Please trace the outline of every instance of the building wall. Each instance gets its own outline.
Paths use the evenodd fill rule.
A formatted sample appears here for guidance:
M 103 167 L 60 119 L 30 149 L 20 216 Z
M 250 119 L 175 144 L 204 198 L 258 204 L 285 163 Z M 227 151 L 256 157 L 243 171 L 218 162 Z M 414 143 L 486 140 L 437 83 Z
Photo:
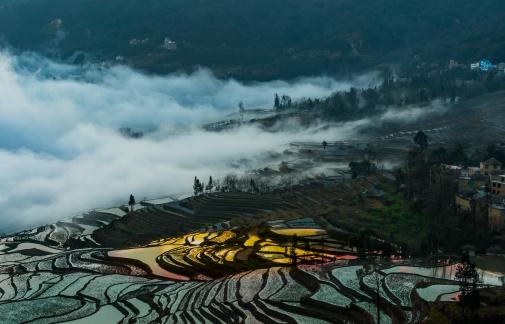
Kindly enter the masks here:
M 492 181 L 500 181 L 501 179 L 501 171 L 500 174 L 496 174 L 496 172 L 494 172 L 487 175 L 489 176 L 489 180 Z
M 503 170 L 502 169 L 500 164 L 490 164 L 482 162 L 480 164 L 480 169 L 482 174 L 487 175 L 491 172 Z
M 491 186 L 491 194 L 505 198 L 505 182 L 499 181 L 492 181 Z
M 481 172 L 479 168 L 475 168 L 471 167 L 473 168 L 468 168 L 467 170 L 468 176 L 472 177 L 473 176 L 481 174 Z
M 460 208 L 461 210 L 470 211 L 472 210 L 470 200 L 463 198 L 459 196 L 456 196 L 455 200 L 456 206 Z
M 490 206 L 489 208 L 488 219 L 488 224 L 490 229 L 496 232 L 501 233 L 505 232 L 505 210 L 502 206 L 502 208 L 494 206 Z

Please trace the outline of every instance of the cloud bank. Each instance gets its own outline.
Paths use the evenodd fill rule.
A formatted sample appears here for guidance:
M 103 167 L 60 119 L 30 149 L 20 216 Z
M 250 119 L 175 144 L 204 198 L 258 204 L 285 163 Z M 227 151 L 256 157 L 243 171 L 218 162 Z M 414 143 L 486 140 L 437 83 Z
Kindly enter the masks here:
M 269 151 L 282 150 L 290 140 L 320 140 L 324 138 L 340 139 L 353 130 L 351 126 L 314 133 L 309 130 L 292 132 L 266 133 L 250 127 L 219 133 L 208 133 L 198 127 L 203 123 L 217 120 L 236 110 L 240 100 L 248 107 L 270 107 L 275 93 L 290 95 L 294 99 L 305 97 L 323 97 L 351 87 L 366 87 L 370 81 L 370 75 L 344 82 L 327 77 L 303 78 L 289 82 L 283 81 L 244 84 L 233 80 L 219 80 L 205 69 L 191 74 L 176 74 L 164 76 L 147 76 L 123 66 L 104 68 L 93 66 L 72 66 L 51 61 L 35 54 L 12 55 L 4 52 L 0 54 L 0 232 L 15 230 L 59 220 L 93 208 L 123 204 L 130 193 L 143 197 L 155 197 L 177 192 L 187 192 L 191 190 L 193 176 L 206 178 L 210 175 L 218 177 L 230 172 L 230 164 L 241 159 L 251 159 L 260 166 L 262 156 Z M 120 126 L 152 131 L 139 141 L 122 137 L 117 130 Z

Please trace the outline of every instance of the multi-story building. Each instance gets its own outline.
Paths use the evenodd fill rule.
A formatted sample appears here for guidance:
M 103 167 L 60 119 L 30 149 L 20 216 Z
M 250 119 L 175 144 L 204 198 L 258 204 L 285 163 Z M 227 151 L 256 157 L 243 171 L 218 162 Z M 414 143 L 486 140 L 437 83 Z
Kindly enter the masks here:
M 497 171 L 501 171 L 502 167 L 500 162 L 494 158 L 491 158 L 486 161 L 480 163 L 480 169 L 481 173 L 485 175 L 489 175 Z
M 468 176 L 472 177 L 477 175 L 481 175 L 481 172 L 479 167 L 468 167 L 466 173 L 467 171 Z
M 505 174 L 502 174 L 497 177 L 495 177 L 495 180 L 491 180 L 490 191 L 491 194 L 505 198 Z

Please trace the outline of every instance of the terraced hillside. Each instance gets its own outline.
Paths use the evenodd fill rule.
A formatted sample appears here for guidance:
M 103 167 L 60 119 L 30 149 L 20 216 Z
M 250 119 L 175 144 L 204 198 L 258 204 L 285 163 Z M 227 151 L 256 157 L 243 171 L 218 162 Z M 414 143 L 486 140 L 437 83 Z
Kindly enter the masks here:
M 62 247 L 71 242 L 77 242 L 77 244 L 81 244 L 93 246 L 100 246 L 91 236 L 94 231 L 126 215 L 126 207 L 120 208 L 98 209 L 89 212 L 82 215 L 73 217 L 67 220 L 57 222 L 53 224 L 43 226 L 21 232 L 15 235 L 7 236 L 0 238 L 0 243 L 11 242 L 25 242 L 23 241 L 42 243 L 54 247 Z M 142 206 L 138 205 L 134 208 L 142 208 Z
M 147 265 L 152 275 L 181 280 L 217 278 L 233 273 L 270 266 L 284 265 L 324 263 L 334 260 L 349 260 L 358 258 L 356 251 L 348 246 L 348 242 L 343 242 L 332 238 L 310 218 L 283 221 L 279 220 L 269 222 L 255 230 L 249 232 L 244 228 L 235 227 L 231 229 L 219 231 L 212 230 L 195 232 L 180 236 L 155 241 L 145 246 L 131 249 L 109 251 L 108 256 L 125 260 L 132 260 Z
M 167 237 L 180 235 L 192 230 L 221 227 L 227 228 L 231 220 L 233 224 L 243 222 L 252 224 L 257 223 L 257 219 L 284 217 L 303 216 L 308 213 L 332 204 L 339 199 L 334 195 L 339 189 L 334 182 L 331 188 L 321 187 L 319 184 L 315 186 L 309 183 L 289 191 L 284 190 L 261 195 L 239 192 L 234 193 L 230 192 L 207 194 L 189 198 L 176 202 L 151 206 L 132 212 L 118 220 L 94 232 L 92 237 L 98 243 L 112 247 L 126 247 L 147 244 L 152 241 Z M 365 181 L 362 186 L 358 184 L 357 187 L 372 186 L 372 184 Z
M 328 322 L 375 323 L 379 315 L 382 323 L 418 323 L 429 309 L 429 302 L 440 300 L 452 301 L 457 299 L 459 287 L 454 280 L 454 264 L 424 267 L 417 265 L 415 261 L 385 261 L 383 267 L 373 272 L 364 271 L 366 263 L 352 255 L 354 250 L 333 239 L 310 218 L 270 220 L 253 232 L 244 232 L 248 227 L 234 227 L 227 229 L 210 229 L 152 242 L 144 247 L 124 250 L 113 250 L 108 247 L 75 249 L 49 246 L 47 242 L 36 242 L 22 235 L 16 236 L 0 245 L 0 310 L 6 323 L 23 323 L 27 322 L 48 323 L 74 321 L 78 323 L 126 323 L 130 322 L 193 323 L 324 323 Z M 498 286 L 501 279 L 495 274 L 481 271 L 482 284 Z M 378 279 L 380 290 L 376 289 Z
M 399 246 L 405 243 L 408 247 L 417 248 L 419 233 L 424 232 L 425 222 L 422 217 L 409 211 L 403 198 L 396 193 L 387 178 L 380 176 L 372 176 L 353 180 L 343 177 L 325 177 L 321 179 L 303 181 L 296 185 L 262 194 L 253 194 L 241 192 L 220 192 L 201 195 L 173 202 L 147 207 L 129 214 L 94 232 L 92 238 L 101 245 L 120 249 L 144 246 L 154 241 L 170 237 L 175 237 L 195 231 L 229 229 L 237 226 L 255 228 L 270 220 L 303 218 L 309 216 L 335 239 L 348 245 L 364 229 L 371 229 L 379 239 L 390 241 Z M 398 233 L 393 241 L 389 240 L 392 232 Z M 378 249 L 382 249 L 380 241 L 375 241 Z M 238 237 L 249 234 L 247 230 Z
M 291 151 L 297 154 L 297 158 L 307 159 L 310 163 L 322 163 L 331 161 L 335 167 L 346 168 L 351 161 L 358 161 L 362 159 L 364 148 L 371 148 L 377 153 L 379 160 L 387 165 L 401 163 L 404 159 L 405 155 L 414 145 L 413 138 L 418 131 L 423 131 L 428 137 L 430 146 L 436 148 L 441 147 L 452 149 L 458 144 L 462 145 L 470 152 L 474 149 L 496 142 L 505 137 L 505 128 L 501 120 L 505 120 L 505 92 L 499 91 L 449 105 L 440 102 L 432 106 L 404 112 L 398 111 L 388 115 L 395 115 L 392 119 L 385 117 L 363 121 L 355 127 L 356 133 L 351 139 L 335 141 L 331 138 L 327 138 L 327 147 L 323 148 L 320 142 L 308 141 L 301 141 L 290 143 Z M 423 115 L 423 109 L 429 110 Z
M 167 323 L 273 323 L 319 323 L 334 322 L 371 323 L 376 322 L 376 306 L 380 306 L 381 323 L 416 323 L 425 315 L 427 302 L 439 299 L 450 300 L 457 295 L 458 287 L 441 267 L 396 266 L 378 271 L 380 287 L 378 300 L 375 289 L 373 273 L 364 274 L 361 270 L 363 266 L 357 261 L 342 260 L 321 265 L 290 267 L 273 267 L 248 271 L 212 280 L 170 280 L 151 277 L 139 267 L 107 263 L 101 250 L 93 249 L 67 252 L 47 249 L 40 246 L 30 246 L 14 243 L 7 243 L 1 246 L 2 262 L 0 266 L 0 310 L 6 323 L 36 322 L 50 323 L 76 320 L 80 323 L 158 322 Z M 44 250 L 46 254 L 23 260 L 14 260 L 14 255 Z M 129 270 L 120 273 L 120 268 Z
M 505 101 L 503 100 L 505 92 L 499 91 L 461 102 L 450 108 L 444 113 L 442 113 L 444 109 L 440 106 L 441 112 L 431 117 L 412 124 L 404 123 L 404 125 L 393 124 L 371 134 L 378 135 L 375 145 L 380 145 L 387 148 L 403 148 L 407 147 L 412 143 L 412 139 L 417 131 L 422 130 L 428 135 L 430 141 L 430 145 L 437 147 L 441 146 L 447 148 L 452 147 L 457 143 L 463 144 L 467 147 L 472 148 L 481 146 L 487 143 L 495 143 L 497 139 L 505 137 L 505 128 L 501 122 L 505 117 Z
M 425 264 L 421 261 L 382 258 L 381 265 L 371 272 L 368 259 L 349 246 L 349 233 L 335 227 L 328 221 L 332 212 L 327 206 L 350 199 L 359 192 L 370 192 L 362 204 L 370 204 L 370 198 L 379 196 L 374 179 L 362 179 L 351 184 L 346 183 L 321 185 L 308 184 L 291 190 L 262 195 L 242 193 L 219 193 L 175 201 L 165 199 L 142 202 L 125 216 L 123 208 L 96 210 L 68 222 L 61 222 L 6 237 L 0 243 L 0 311 L 4 323 L 55 323 L 60 322 L 85 323 L 369 323 L 399 323 L 419 323 L 430 310 L 430 303 L 438 301 L 451 302 L 458 300 L 459 287 L 455 279 L 455 265 L 445 261 L 440 264 Z M 505 275 L 479 270 L 482 286 L 503 286 Z M 121 239 L 107 241 L 103 237 L 122 234 Z M 139 231 L 139 238 L 132 237 L 129 246 L 126 237 Z M 184 232 L 184 226 L 193 227 L 194 231 Z M 346 187 L 345 194 L 336 195 Z

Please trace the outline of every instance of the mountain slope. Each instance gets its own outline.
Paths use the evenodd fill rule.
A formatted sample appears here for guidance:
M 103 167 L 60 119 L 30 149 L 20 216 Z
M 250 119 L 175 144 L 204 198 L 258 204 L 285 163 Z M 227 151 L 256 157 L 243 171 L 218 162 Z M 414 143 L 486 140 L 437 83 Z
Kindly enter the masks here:
M 350 0 L 243 0 L 239 2 L 232 0 L 151 0 L 147 1 L 129 0 L 78 0 L 70 2 L 62 0 L 29 0 L 18 4 L 10 2 L 0 10 L 0 33 L 6 42 L 20 49 L 43 50 L 69 58 L 77 50 L 89 52 L 101 59 L 113 58 L 118 55 L 124 56 L 132 65 L 154 72 L 164 72 L 182 69 L 186 70 L 198 65 L 210 66 L 219 74 L 254 79 L 288 77 L 325 72 L 346 72 L 366 68 L 382 62 L 396 62 L 410 58 L 416 53 L 431 59 L 444 59 L 475 60 L 483 56 L 496 60 L 504 59 L 505 7 L 501 0 L 489 0 L 478 3 L 472 0 L 430 0 L 422 1 L 380 0 L 363 0 L 358 2 Z M 160 46 L 166 36 L 178 43 L 178 49 L 174 51 L 163 50 Z M 129 41 L 135 39 L 149 39 L 144 45 L 130 46 Z

